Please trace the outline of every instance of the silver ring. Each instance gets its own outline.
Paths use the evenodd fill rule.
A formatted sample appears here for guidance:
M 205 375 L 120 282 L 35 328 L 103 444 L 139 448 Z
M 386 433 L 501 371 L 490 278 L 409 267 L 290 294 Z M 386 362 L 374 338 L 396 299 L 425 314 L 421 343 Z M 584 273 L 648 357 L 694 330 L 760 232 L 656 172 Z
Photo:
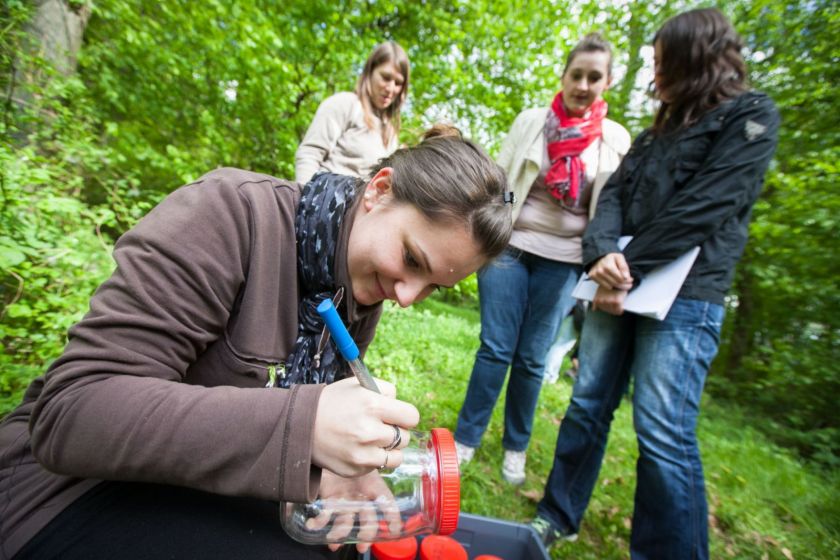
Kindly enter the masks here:
M 395 425 L 391 425 L 394 429 L 394 437 L 391 443 L 387 446 L 383 448 L 387 451 L 393 450 L 399 446 L 401 442 L 401 432 L 400 428 Z
M 382 465 L 378 469 L 380 471 L 388 467 L 388 463 L 390 451 L 387 449 L 385 449 L 386 453 L 385 459 Z

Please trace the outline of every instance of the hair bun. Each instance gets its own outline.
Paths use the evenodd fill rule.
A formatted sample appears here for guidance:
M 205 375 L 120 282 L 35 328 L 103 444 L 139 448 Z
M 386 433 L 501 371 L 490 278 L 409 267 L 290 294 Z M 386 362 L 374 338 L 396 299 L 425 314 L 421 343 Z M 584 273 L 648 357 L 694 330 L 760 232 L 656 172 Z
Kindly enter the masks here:
M 421 138 L 421 142 L 432 138 L 445 137 L 454 137 L 458 139 L 463 139 L 462 133 L 459 129 L 452 125 L 444 123 L 436 123 L 422 134 Z

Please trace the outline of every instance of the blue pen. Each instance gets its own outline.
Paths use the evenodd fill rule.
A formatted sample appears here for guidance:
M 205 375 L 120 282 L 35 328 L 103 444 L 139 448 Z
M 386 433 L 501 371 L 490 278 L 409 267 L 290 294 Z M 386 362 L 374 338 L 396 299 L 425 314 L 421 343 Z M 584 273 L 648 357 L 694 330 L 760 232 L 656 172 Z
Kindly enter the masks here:
M 332 336 L 339 351 L 348 362 L 349 366 L 361 385 L 367 389 L 380 393 L 378 387 L 364 364 L 359 357 L 359 350 L 341 319 L 331 299 L 324 299 L 317 307 L 317 311 L 324 321 Z

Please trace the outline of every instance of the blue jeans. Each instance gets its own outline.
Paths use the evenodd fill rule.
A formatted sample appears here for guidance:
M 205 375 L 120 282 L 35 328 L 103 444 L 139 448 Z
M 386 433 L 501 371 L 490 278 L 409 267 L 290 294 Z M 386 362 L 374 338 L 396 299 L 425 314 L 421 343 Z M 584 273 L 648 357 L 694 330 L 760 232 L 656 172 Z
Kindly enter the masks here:
M 487 426 L 510 365 L 511 373 L 506 396 L 503 448 L 515 451 L 525 451 L 529 442 L 535 409 L 542 382 L 546 354 L 555 336 L 561 320 L 568 314 L 574 303 L 571 294 L 580 274 L 580 265 L 553 261 L 510 247 L 499 258 L 479 271 L 478 280 L 481 320 L 480 344 L 454 436 L 457 441 L 472 447 L 477 447 Z
M 560 427 L 552 470 L 546 485 L 544 497 L 538 506 L 538 514 L 550 520 L 563 532 L 576 533 L 598 477 L 614 412 L 633 378 L 633 418 L 639 450 L 630 557 L 637 559 L 708 559 L 707 508 L 702 467 L 695 431 L 700 399 L 706 375 L 717 350 L 724 311 L 722 307 L 708 302 L 678 298 L 663 321 L 628 314 L 614 316 L 601 312 L 589 312 L 584 322 L 579 355 L 580 366 L 570 405 Z

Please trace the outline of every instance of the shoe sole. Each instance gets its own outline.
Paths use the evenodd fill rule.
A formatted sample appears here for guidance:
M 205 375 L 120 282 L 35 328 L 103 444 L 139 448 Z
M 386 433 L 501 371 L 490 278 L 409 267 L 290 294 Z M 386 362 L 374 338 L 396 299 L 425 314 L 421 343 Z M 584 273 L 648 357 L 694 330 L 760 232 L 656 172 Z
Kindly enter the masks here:
M 510 475 L 503 471 L 502 474 L 504 480 L 510 484 L 515 485 L 521 485 L 525 482 L 526 478 L 525 476 Z

